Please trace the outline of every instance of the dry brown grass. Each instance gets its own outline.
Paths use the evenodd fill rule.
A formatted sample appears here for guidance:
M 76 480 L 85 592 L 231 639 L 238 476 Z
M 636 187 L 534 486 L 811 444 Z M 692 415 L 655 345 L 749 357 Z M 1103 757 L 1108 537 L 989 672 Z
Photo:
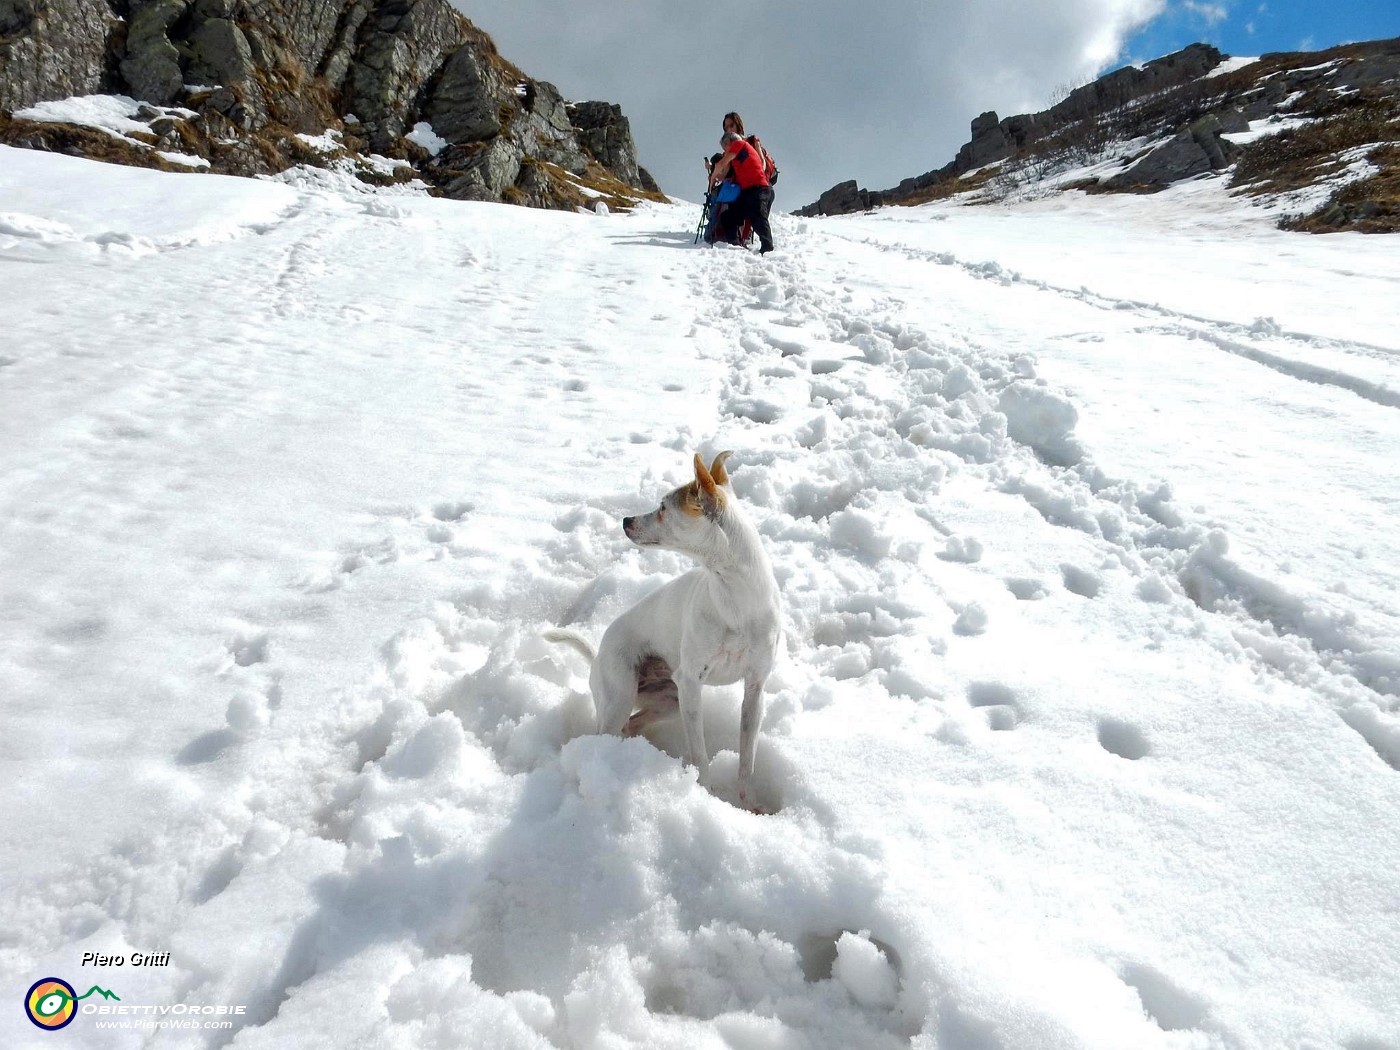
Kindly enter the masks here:
M 1255 195 L 1284 193 L 1312 185 L 1337 173 L 1347 164 L 1342 155 L 1359 147 L 1400 142 L 1400 116 L 1393 105 L 1380 101 L 1360 101 L 1298 128 L 1262 138 L 1244 147 L 1236 164 L 1230 185 Z
M 923 189 L 917 190 L 907 196 L 889 201 L 889 203 L 900 206 L 915 206 L 949 198 L 958 194 L 982 188 L 997 174 L 998 169 L 996 165 L 991 165 L 969 175 L 943 180 Z
M 627 211 L 643 200 L 665 202 L 665 195 L 645 191 L 631 186 L 619 179 L 596 162 L 589 161 L 583 174 L 572 174 L 555 164 L 526 158 L 522 166 L 532 168 L 548 186 L 548 196 L 553 206 L 566 209 L 577 207 L 591 208 L 600 199 L 613 211 Z M 503 196 L 512 203 L 526 203 L 512 200 L 509 189 Z M 580 186 L 601 195 L 596 197 L 586 193 Z
M 1366 158 L 1379 169 L 1376 173 L 1348 184 L 1334 193 L 1324 205 L 1309 215 L 1289 219 L 1280 224 L 1282 228 L 1316 233 L 1335 232 L 1346 230 L 1367 233 L 1400 233 L 1400 144 L 1390 144 L 1371 151 Z
M 152 149 L 147 149 L 98 129 L 71 124 L 33 121 L 10 117 L 0 111 L 0 144 L 40 150 L 106 162 L 176 172 L 192 172 L 190 167 L 166 161 Z M 141 135 L 145 138 L 155 142 L 154 136 Z

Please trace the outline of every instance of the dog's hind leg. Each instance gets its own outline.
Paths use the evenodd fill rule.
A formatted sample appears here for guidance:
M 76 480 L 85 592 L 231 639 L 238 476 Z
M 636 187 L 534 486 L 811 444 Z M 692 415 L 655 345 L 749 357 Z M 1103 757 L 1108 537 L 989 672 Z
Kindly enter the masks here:
M 634 736 L 643 734 L 652 724 L 675 717 L 679 708 L 678 691 L 669 665 L 661 657 L 653 656 L 646 659 L 638 669 L 635 702 L 636 711 L 628 720 L 623 730 L 623 736 Z
M 598 734 L 622 735 L 629 717 L 634 709 L 637 692 L 636 669 L 603 656 L 594 663 L 590 677 L 590 686 L 594 701 Z
M 738 779 L 738 793 L 741 806 L 752 808 L 750 797 L 752 780 L 756 757 L 757 744 L 765 707 L 763 692 L 765 677 L 746 677 L 740 717 L 740 757 Z

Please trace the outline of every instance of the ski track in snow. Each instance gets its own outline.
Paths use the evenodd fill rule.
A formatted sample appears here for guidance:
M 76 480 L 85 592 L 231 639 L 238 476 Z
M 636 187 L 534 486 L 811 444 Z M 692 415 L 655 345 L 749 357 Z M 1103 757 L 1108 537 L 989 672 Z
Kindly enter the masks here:
M 1172 959 L 1088 942 L 1101 971 L 1066 961 L 1066 981 L 1088 982 L 1117 1027 L 1111 1037 L 1083 1042 L 1011 962 L 1004 989 L 1025 992 L 1010 1022 L 977 990 L 977 965 L 919 935 L 933 921 L 971 937 L 957 902 L 981 900 L 951 865 L 933 872 L 950 901 L 910 903 L 899 846 L 838 812 L 823 776 L 857 783 L 861 716 L 946 744 L 963 781 L 944 803 L 1018 761 L 1020 733 L 1053 732 L 1086 760 L 1147 765 L 1172 732 L 1114 697 L 1082 697 L 1072 719 L 1052 723 L 1044 697 L 992 664 L 971 678 L 928 670 L 1012 622 L 1034 633 L 1038 604 L 1128 604 L 1128 647 L 1185 645 L 1330 700 L 1337 720 L 1400 771 L 1400 668 L 1392 643 L 1234 559 L 1224 526 L 1176 504 L 1170 480 L 1110 477 L 1078 437 L 1073 400 L 1041 379 L 1030 354 L 918 328 L 899 306 L 846 293 L 810 262 L 836 234 L 781 219 L 782 252 L 765 260 L 730 251 L 678 253 L 677 208 L 601 233 L 593 262 L 540 258 L 535 274 L 491 238 L 459 243 L 381 197 L 353 206 L 307 194 L 270 217 L 206 238 L 136 241 L 0 215 L 0 232 L 30 244 L 10 260 L 42 262 L 46 253 L 127 253 L 135 260 L 257 240 L 261 249 L 192 294 L 229 301 L 227 328 L 206 334 L 197 361 L 160 348 L 103 381 L 129 389 L 120 415 L 93 407 L 88 432 L 61 436 L 74 473 L 96 477 L 138 445 L 159 477 L 147 491 L 101 487 L 54 519 L 20 526 L 76 535 L 149 518 L 210 479 L 187 436 L 218 418 L 229 427 L 229 465 L 257 419 L 304 412 L 281 393 L 335 366 L 412 385 L 420 368 L 441 366 L 441 403 L 470 398 L 472 424 L 522 449 L 550 435 L 511 401 L 520 389 L 599 422 L 599 445 L 549 450 L 589 465 L 569 508 L 529 505 L 515 544 L 500 550 L 503 487 L 445 483 L 437 500 L 347 508 L 269 601 L 214 610 L 223 630 L 203 669 L 231 697 L 225 722 L 193 736 L 171 760 L 186 771 L 210 770 L 212 794 L 172 803 L 143 836 L 18 891 L 13 910 L 52 925 L 14 957 L 79 941 L 172 949 L 185 962 L 172 998 L 249 1004 L 240 1026 L 207 1044 L 247 1048 L 313 1044 L 329 1011 L 341 1046 L 394 1028 L 396 1045 L 438 1046 L 469 1023 L 491 1046 L 996 1047 L 1043 1045 L 1254 1046 L 1239 1004 L 1172 976 Z M 615 614 L 686 565 L 679 556 L 630 548 L 616 522 L 680 480 L 695 449 L 735 448 L 733 483 L 771 549 L 786 603 L 788 657 L 772 683 L 757 776 L 762 816 L 734 810 L 735 697 L 710 696 L 706 734 L 716 758 L 702 792 L 664 728 L 654 743 L 593 738 L 585 672 L 575 654 L 540 640 L 547 626 L 569 623 L 596 637 Z M 945 254 L 867 241 L 875 250 L 1151 320 L 1170 339 L 1198 339 L 1296 379 L 1332 385 L 1392 409 L 1400 395 L 1382 383 L 1290 358 L 1275 348 L 1302 344 L 1380 358 L 1393 350 L 1196 317 L 1047 284 Z M 669 401 L 611 400 L 590 363 L 614 340 L 634 278 L 605 253 L 648 240 L 692 313 L 660 303 L 655 323 L 686 331 L 698 364 L 661 387 Z M 338 246 L 382 230 L 386 266 L 456 267 L 459 297 L 393 316 L 372 295 L 342 295 Z M 324 653 L 358 666 L 358 680 L 323 689 L 324 709 L 287 717 L 285 687 L 301 646 L 321 630 L 336 639 Z M 423 612 L 386 641 L 336 633 L 337 595 L 408 593 Z M 453 367 L 466 328 L 516 336 L 512 390 L 493 396 L 489 377 Z M 277 339 L 275 325 L 309 317 L 384 336 L 347 338 L 342 362 Z M 118 296 L 134 329 L 187 323 L 178 294 L 152 305 Z M 578 298 L 572 337 L 535 315 L 533 286 Z M 111 368 L 58 337 L 48 351 L 52 368 Z M 427 347 L 399 360 L 395 339 Z M 244 931 L 233 955 L 223 930 Z M 313 441 L 314 413 L 296 431 Z M 73 632 L 106 629 L 80 617 Z
M 1168 309 L 1159 304 L 1104 296 L 1085 287 L 1070 289 L 1032 278 L 994 262 L 968 262 L 949 252 L 927 250 L 873 238 L 861 238 L 860 242 L 888 251 L 898 251 L 908 258 L 933 262 L 943 266 L 954 266 L 973 276 L 1006 285 L 1021 284 L 1105 310 L 1126 311 L 1168 321 L 1158 330 L 1177 335 L 1203 339 L 1226 351 L 1305 382 L 1334 386 L 1390 408 L 1400 408 L 1400 391 L 1347 372 L 1291 358 L 1258 345 L 1262 340 L 1320 348 L 1394 364 L 1400 357 L 1400 348 L 1332 338 L 1315 334 L 1283 330 L 1272 318 L 1262 317 L 1247 325 Z

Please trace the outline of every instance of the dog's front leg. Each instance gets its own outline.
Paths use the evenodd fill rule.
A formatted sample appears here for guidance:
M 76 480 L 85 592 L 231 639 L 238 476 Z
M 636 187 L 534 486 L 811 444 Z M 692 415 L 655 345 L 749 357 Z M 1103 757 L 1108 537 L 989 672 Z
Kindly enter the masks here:
M 740 757 L 738 779 L 738 790 L 740 805 L 746 808 L 753 808 L 750 802 L 750 791 L 755 763 L 758 738 L 764 712 L 764 699 L 763 690 L 766 678 L 765 676 L 746 676 L 740 719 Z
M 702 779 L 708 770 L 708 754 L 705 744 L 704 735 L 701 680 L 699 674 L 687 669 L 675 675 L 681 719 L 685 738 L 687 759 L 690 764 L 696 766 Z

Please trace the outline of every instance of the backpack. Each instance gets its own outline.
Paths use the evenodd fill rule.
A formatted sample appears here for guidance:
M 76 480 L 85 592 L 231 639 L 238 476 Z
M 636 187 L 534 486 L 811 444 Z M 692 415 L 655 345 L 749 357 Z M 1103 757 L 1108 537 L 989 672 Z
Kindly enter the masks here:
M 770 185 L 775 185 L 780 171 L 772 157 L 756 135 L 749 135 L 746 140 L 758 153 L 766 176 Z

